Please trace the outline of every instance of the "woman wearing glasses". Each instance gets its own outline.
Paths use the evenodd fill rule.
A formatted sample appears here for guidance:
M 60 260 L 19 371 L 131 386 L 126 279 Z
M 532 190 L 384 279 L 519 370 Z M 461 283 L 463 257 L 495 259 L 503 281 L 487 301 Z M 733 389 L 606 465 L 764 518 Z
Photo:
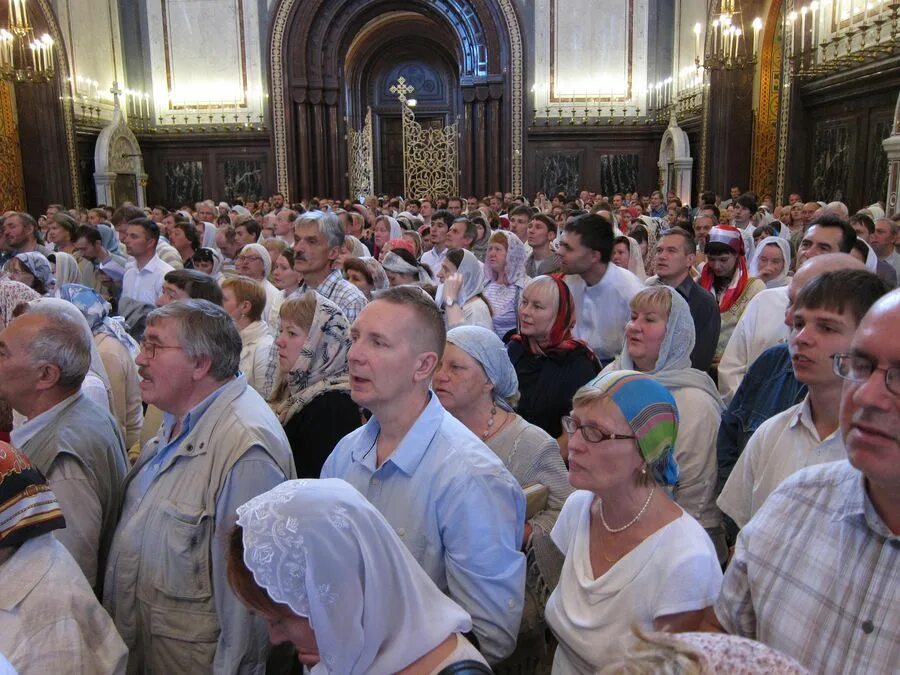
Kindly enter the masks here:
M 546 620 L 559 642 L 553 665 L 553 674 L 591 673 L 616 660 L 633 642 L 632 625 L 645 630 L 689 631 L 698 629 L 704 609 L 714 603 L 723 577 L 714 548 L 704 529 L 669 497 L 667 489 L 678 479 L 673 454 L 678 426 L 678 412 L 672 395 L 649 375 L 623 370 L 598 376 L 574 394 L 572 415 L 563 418 L 563 427 L 569 438 L 569 481 L 576 490 L 567 500 L 550 536 L 566 557 L 559 583 L 547 603 Z

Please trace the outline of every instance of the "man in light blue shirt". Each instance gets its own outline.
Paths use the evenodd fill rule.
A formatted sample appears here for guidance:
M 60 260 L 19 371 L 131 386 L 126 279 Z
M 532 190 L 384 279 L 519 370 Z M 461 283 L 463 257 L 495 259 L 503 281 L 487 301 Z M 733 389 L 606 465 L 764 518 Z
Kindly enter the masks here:
M 496 455 L 444 409 L 430 388 L 431 377 L 443 353 L 446 335 L 443 320 L 433 301 L 417 287 L 403 286 L 386 290 L 364 308 L 350 330 L 353 344 L 348 354 L 352 400 L 374 414 L 368 424 L 344 438 L 325 463 L 320 477 L 339 477 L 351 483 L 379 509 L 435 583 L 471 615 L 477 644 L 488 661 L 495 664 L 513 651 L 520 625 L 524 594 L 525 558 L 520 549 L 524 531 L 525 503 L 523 491 Z

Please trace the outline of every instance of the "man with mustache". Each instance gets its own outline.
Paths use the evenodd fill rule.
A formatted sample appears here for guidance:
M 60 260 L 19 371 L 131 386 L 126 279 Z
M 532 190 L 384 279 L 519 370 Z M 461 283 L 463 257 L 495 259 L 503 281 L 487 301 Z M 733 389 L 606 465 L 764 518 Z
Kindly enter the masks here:
M 731 473 L 717 502 L 722 511 L 732 518 L 739 527 L 746 525 L 770 494 L 789 476 L 805 467 L 846 458 L 846 454 L 838 430 L 838 413 L 843 380 L 834 372 L 832 354 L 847 352 L 862 315 L 887 291 L 884 285 L 872 272 L 858 270 L 843 270 L 823 274 L 807 282 L 797 294 L 789 315 L 791 320 L 789 346 L 792 368 L 797 381 L 807 386 L 808 392 L 803 401 L 768 419 L 753 434 Z
M 900 330 L 900 291 L 894 291 L 878 300 L 863 318 L 847 352 L 835 355 L 834 368 L 843 381 L 839 420 L 848 459 L 805 469 L 783 482 L 739 536 L 735 554 L 725 576 L 720 597 L 707 615 L 708 627 L 758 640 L 800 661 L 810 672 L 883 673 L 896 671 L 900 641 L 900 604 L 897 600 L 897 571 L 900 567 L 900 341 L 894 338 Z

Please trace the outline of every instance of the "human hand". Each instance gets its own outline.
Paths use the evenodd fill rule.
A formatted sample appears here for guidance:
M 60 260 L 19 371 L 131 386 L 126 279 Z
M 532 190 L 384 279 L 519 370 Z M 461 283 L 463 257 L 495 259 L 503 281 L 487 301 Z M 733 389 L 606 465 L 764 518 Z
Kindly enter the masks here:
M 455 272 L 445 279 L 443 287 L 444 288 L 443 295 L 445 300 L 454 303 L 456 302 L 463 284 L 463 277 L 459 272 Z

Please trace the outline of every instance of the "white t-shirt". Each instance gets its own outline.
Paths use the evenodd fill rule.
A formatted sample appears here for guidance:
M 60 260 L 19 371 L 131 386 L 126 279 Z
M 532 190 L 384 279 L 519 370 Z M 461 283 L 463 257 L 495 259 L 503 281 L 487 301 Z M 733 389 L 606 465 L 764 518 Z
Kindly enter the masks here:
M 761 507 L 770 494 L 787 478 L 805 467 L 846 459 L 846 450 L 838 429 L 822 441 L 814 425 L 807 395 L 802 402 L 768 419 L 754 432 L 734 467 L 717 501 L 720 509 L 732 518 L 739 527 L 743 528 Z
M 657 617 L 702 609 L 713 604 L 720 590 L 722 574 L 712 542 L 702 527 L 687 513 L 655 532 L 598 578 L 594 580 L 589 551 L 590 510 L 594 495 L 590 491 L 578 490 L 568 498 L 551 533 L 553 541 L 565 556 L 559 583 L 547 603 L 545 618 L 559 642 L 553 664 L 552 675 L 566 675 L 572 673 L 592 673 L 619 657 L 632 641 L 631 624 L 636 624 L 650 631 Z
M 565 281 L 572 293 L 576 309 L 576 322 L 573 333 L 575 337 L 587 342 L 601 361 L 607 361 L 616 357 L 622 351 L 625 325 L 630 320 L 631 312 L 629 305 L 631 298 L 644 287 L 638 277 L 631 272 L 610 263 L 604 275 L 599 282 L 592 286 L 588 286 L 580 275 L 566 275 Z

